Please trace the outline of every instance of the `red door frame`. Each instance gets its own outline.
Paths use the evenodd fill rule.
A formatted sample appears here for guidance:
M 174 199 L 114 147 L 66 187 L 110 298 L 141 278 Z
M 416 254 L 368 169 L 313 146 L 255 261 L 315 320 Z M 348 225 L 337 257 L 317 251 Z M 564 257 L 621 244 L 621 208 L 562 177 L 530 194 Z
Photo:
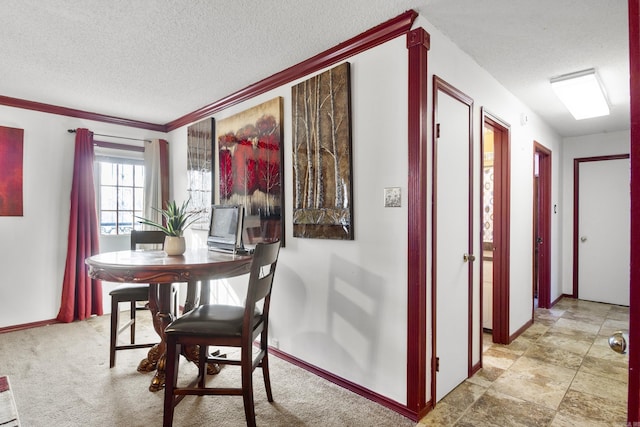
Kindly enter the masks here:
M 630 299 L 629 358 L 628 399 L 628 425 L 635 425 L 640 422 L 640 348 L 637 344 L 640 344 L 640 252 L 634 243 L 640 241 L 640 0 L 628 0 L 629 20 L 630 78 L 630 90 L 631 100 L 630 107 L 631 127 L 630 132 L 631 194 L 630 235 L 631 242 L 630 249 Z
M 534 209 L 538 209 L 534 214 L 534 218 L 537 218 L 537 227 L 534 223 L 533 249 L 534 257 L 536 248 L 538 235 L 542 240 L 538 247 L 537 277 L 538 281 L 538 307 L 543 308 L 551 308 L 550 293 L 550 275 L 551 271 L 550 264 L 551 260 L 550 255 L 551 227 L 551 194 L 552 152 L 538 142 L 534 141 L 534 163 L 536 153 L 539 157 L 538 172 L 538 195 L 537 204 L 535 204 L 536 196 L 534 193 Z M 536 191 L 535 184 L 535 176 L 534 179 L 534 191 Z M 538 232 L 536 237 L 535 233 L 536 229 Z M 534 270 L 533 275 L 537 274 Z
M 509 344 L 510 260 L 510 126 L 505 122 L 489 112 L 484 107 L 480 110 L 482 115 L 481 144 L 481 164 L 483 164 L 484 138 L 484 128 L 489 125 L 494 131 L 494 193 L 493 211 L 494 215 L 493 230 L 493 256 L 492 335 L 493 343 Z M 484 187 L 484 174 L 481 174 L 480 193 L 481 195 Z M 483 227 L 480 226 L 480 242 L 483 243 Z M 482 330 L 480 330 L 480 354 L 482 354 Z M 480 286 L 480 301 L 483 301 L 483 287 Z M 483 262 L 480 263 L 481 279 L 483 276 Z M 482 324 L 483 311 L 480 312 L 480 323 Z M 483 224 L 483 210 L 481 209 L 481 224 Z

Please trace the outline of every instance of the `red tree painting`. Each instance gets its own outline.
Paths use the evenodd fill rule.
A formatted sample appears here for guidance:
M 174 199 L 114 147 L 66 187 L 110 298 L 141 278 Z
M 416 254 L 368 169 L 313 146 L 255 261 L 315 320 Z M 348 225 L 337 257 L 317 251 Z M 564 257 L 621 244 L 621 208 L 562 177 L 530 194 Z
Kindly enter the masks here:
M 24 130 L 15 128 L 4 127 L 0 126 L 0 216 L 23 216 L 23 142 Z
M 217 120 L 216 129 L 217 138 L 218 194 L 220 204 L 243 205 L 246 213 L 245 222 L 246 233 L 245 237 L 249 243 L 281 239 L 282 244 L 284 239 L 282 215 L 282 136 L 281 132 L 282 108 L 282 98 L 278 97 L 225 119 Z

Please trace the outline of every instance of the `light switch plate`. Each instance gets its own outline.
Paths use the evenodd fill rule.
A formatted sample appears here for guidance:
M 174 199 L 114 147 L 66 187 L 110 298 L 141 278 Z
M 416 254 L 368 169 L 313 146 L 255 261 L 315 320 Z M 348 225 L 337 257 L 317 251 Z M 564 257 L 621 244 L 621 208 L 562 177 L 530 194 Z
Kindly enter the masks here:
M 401 191 L 400 187 L 389 187 L 384 189 L 384 207 L 401 207 Z

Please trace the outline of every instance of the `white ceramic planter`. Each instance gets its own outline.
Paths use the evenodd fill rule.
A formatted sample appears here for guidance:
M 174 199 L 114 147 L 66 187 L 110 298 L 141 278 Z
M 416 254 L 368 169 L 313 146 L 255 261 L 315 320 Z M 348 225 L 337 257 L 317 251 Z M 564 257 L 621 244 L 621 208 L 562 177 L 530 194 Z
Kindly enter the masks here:
M 186 248 L 186 244 L 184 236 L 177 237 L 179 236 L 166 236 L 164 244 L 164 251 L 170 256 L 176 256 L 184 254 Z

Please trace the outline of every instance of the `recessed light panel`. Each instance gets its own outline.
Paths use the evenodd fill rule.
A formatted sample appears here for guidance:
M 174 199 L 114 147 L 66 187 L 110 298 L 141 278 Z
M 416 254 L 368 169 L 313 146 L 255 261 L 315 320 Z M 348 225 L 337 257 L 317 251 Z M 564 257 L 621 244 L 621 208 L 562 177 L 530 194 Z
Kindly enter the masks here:
M 553 89 L 557 95 L 574 117 L 577 120 L 609 115 L 610 111 L 604 91 L 596 74 L 594 69 L 590 69 L 583 71 L 564 75 L 551 79 L 551 84 Z

